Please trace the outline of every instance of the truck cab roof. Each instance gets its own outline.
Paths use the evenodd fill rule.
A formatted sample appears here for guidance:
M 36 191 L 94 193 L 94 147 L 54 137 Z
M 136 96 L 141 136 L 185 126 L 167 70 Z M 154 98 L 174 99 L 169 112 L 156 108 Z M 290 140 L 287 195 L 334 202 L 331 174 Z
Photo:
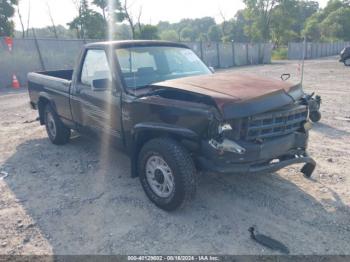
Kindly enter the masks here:
M 153 40 L 124 40 L 122 41 L 108 41 L 92 43 L 85 45 L 86 48 L 106 48 L 106 46 L 111 46 L 115 48 L 123 48 L 136 47 L 157 46 L 167 46 L 185 48 L 190 48 L 186 45 L 181 43 L 165 41 Z

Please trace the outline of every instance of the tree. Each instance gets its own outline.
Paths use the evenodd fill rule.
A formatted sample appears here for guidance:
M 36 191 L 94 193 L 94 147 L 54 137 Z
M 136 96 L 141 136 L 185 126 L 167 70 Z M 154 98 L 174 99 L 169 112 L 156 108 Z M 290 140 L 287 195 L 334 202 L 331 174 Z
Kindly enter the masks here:
M 171 30 L 173 29 L 171 24 L 167 21 L 160 21 L 157 26 L 159 31 L 164 31 Z
M 102 15 L 90 9 L 87 0 L 80 0 L 78 8 L 79 15 L 72 22 L 68 23 L 70 29 L 76 30 L 78 38 L 82 38 L 101 39 L 105 38 L 106 30 L 106 24 L 104 19 Z
M 245 18 L 248 23 L 245 28 L 245 32 L 248 37 L 252 40 L 259 41 L 269 41 L 270 37 L 272 13 L 273 9 L 278 5 L 281 0 L 243 0 L 243 1 L 247 7 L 244 13 Z
M 140 28 L 142 29 L 136 33 L 136 37 L 137 39 L 154 40 L 159 39 L 158 32 L 158 30 L 156 26 L 150 25 L 144 25 Z
M 350 20 L 349 14 L 350 2 L 346 0 L 330 0 L 325 8 L 314 14 L 308 18 L 303 29 L 302 34 L 308 38 L 309 40 L 316 41 L 322 40 L 327 41 L 332 40 L 345 40 L 349 39 L 349 18 Z
M 293 26 L 292 25 L 292 30 L 296 32 L 301 38 L 302 34 L 302 31 L 305 27 L 307 19 L 319 11 L 319 3 L 316 1 L 310 1 L 302 0 L 296 2 L 296 9 L 294 9 L 293 14 L 295 18 L 295 22 Z
M 232 29 L 232 23 L 228 22 L 225 15 L 223 13 L 221 9 L 219 9 L 219 12 L 221 17 L 223 21 L 221 24 L 222 34 L 222 38 L 227 39 L 225 38 L 229 37 L 229 35 Z
M 245 29 L 249 24 L 247 20 L 245 19 L 244 14 L 245 10 L 240 10 L 236 13 L 235 17 L 226 22 L 226 34 L 221 39 L 225 42 L 232 42 L 230 41 L 239 42 L 248 42 L 249 40 L 246 33 L 245 34 Z
M 341 8 L 344 8 L 349 7 L 349 3 L 348 1 L 340 0 L 329 0 L 326 6 L 323 10 L 321 14 L 322 14 L 320 18 L 323 20 L 327 18 L 332 12 L 336 11 Z
M 207 40 L 207 36 L 210 26 L 216 25 L 214 18 L 208 17 L 202 17 L 204 18 L 190 19 L 183 19 L 179 21 L 181 22 L 170 24 L 167 22 L 162 22 L 158 24 L 160 33 L 163 31 L 171 30 L 175 30 L 178 35 L 178 41 L 184 40 L 187 41 L 202 41 Z
M 93 0 L 92 4 L 93 3 L 96 6 L 102 10 L 102 14 L 105 21 L 106 23 L 107 21 L 107 16 L 106 16 L 108 5 L 108 1 L 106 0 Z
M 221 41 L 222 36 L 222 32 L 220 28 L 216 25 L 214 25 L 210 27 L 208 33 L 208 38 L 210 41 L 217 42 Z
M 84 23 L 86 28 L 85 36 L 90 39 L 105 39 L 106 37 L 106 30 L 107 32 L 105 21 L 102 15 L 96 12 L 92 11 L 85 19 Z
M 298 2 L 295 0 L 284 0 L 286 1 L 281 1 L 280 5 L 276 6 L 273 10 L 271 14 L 271 30 L 270 28 L 271 39 L 275 44 L 277 46 L 282 45 L 286 45 L 290 41 L 298 38 L 298 33 L 293 30 L 293 26 L 298 23 Z
M 78 16 L 74 18 L 71 22 L 67 24 L 71 30 L 76 30 L 78 39 L 79 38 L 85 38 L 86 24 L 86 18 L 91 10 L 89 10 L 87 1 L 85 0 L 72 0 L 73 2 L 76 6 L 78 12 Z
M 245 31 L 244 29 L 247 22 L 245 19 L 244 14 L 244 10 L 241 10 L 237 12 L 234 19 L 232 20 L 232 24 L 231 39 L 236 42 L 245 42 L 249 41 L 249 39 L 245 33 Z
M 216 24 L 215 19 L 211 17 L 204 17 L 202 18 L 198 18 L 193 20 L 191 24 L 191 27 L 193 27 L 193 29 L 197 37 L 201 34 L 207 34 L 211 26 L 217 25 Z
M 197 37 L 197 36 L 194 30 L 190 27 L 187 27 L 182 29 L 180 34 L 181 38 L 181 40 L 188 41 L 195 41 Z
M 328 15 L 326 19 L 320 24 L 321 32 L 322 37 L 323 36 L 324 40 L 329 40 L 333 41 L 342 40 L 346 40 L 346 41 L 350 40 L 350 7 L 346 8 L 341 7 L 335 11 L 334 11 Z
M 114 38 L 120 40 L 127 40 L 132 38 L 132 35 L 130 27 L 126 24 L 117 24 L 115 27 L 115 33 Z
M 14 25 L 13 21 L 10 20 L 13 16 L 15 14 L 15 10 L 14 6 L 18 4 L 18 0 L 1 0 L 0 3 L 0 36 L 13 36 L 14 32 Z
M 173 29 L 177 32 L 178 36 L 178 41 L 182 41 L 182 31 L 187 27 L 191 30 L 192 30 L 189 25 L 191 24 L 192 19 L 181 19 L 180 22 L 176 23 L 172 25 Z
M 177 41 L 178 39 L 178 35 L 176 31 L 174 30 L 167 30 L 160 33 L 160 39 L 167 41 Z M 159 29 L 159 26 L 158 27 Z
M 121 4 L 119 0 L 113 0 L 112 2 L 108 0 L 93 0 L 92 3 L 94 5 L 100 9 L 101 9 L 102 15 L 106 23 L 107 23 L 108 15 L 106 14 L 110 13 L 114 13 L 121 8 Z M 108 9 L 112 8 L 115 10 L 110 10 Z
M 244 35 L 251 41 L 267 41 L 272 40 L 276 45 L 287 44 L 288 41 L 301 40 L 302 36 L 302 31 L 306 24 L 307 19 L 319 10 L 319 5 L 317 1 L 303 0 L 244 0 L 246 7 L 245 9 L 237 13 L 241 16 L 241 21 L 243 21 L 240 26 L 244 25 Z M 341 1 L 339 0 L 330 0 L 333 1 Z
M 303 31 L 302 29 L 302 35 L 308 39 L 310 41 L 316 41 L 320 40 L 321 36 L 320 27 L 319 25 L 320 21 L 320 15 L 321 14 L 317 13 L 313 15 L 306 21 Z
M 141 25 L 142 7 L 140 7 L 138 15 L 135 17 L 133 13 L 131 11 L 131 4 L 130 6 L 128 0 L 123 0 L 123 3 L 121 3 L 117 6 L 117 10 L 115 14 L 115 15 L 117 19 L 116 20 L 120 22 L 126 21 L 129 25 L 132 33 L 132 38 L 135 39 L 136 37 L 137 31 L 137 27 L 138 29 L 138 33 L 140 34 L 142 30 Z

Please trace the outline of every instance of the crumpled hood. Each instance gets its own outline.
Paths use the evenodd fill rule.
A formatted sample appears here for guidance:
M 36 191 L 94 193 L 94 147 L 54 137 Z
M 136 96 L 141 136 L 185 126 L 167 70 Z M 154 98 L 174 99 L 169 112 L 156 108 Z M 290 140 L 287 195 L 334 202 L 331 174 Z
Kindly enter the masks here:
M 157 87 L 176 89 L 208 96 L 214 100 L 220 110 L 233 118 L 235 114 L 226 111 L 232 111 L 232 107 L 239 111 L 245 110 L 247 113 L 241 112 L 239 115 L 253 114 L 255 112 L 261 112 L 292 103 L 301 97 L 303 93 L 299 85 L 292 84 L 289 82 L 267 78 L 239 72 L 226 72 L 222 73 L 217 73 L 209 75 L 205 75 L 175 79 L 153 84 Z

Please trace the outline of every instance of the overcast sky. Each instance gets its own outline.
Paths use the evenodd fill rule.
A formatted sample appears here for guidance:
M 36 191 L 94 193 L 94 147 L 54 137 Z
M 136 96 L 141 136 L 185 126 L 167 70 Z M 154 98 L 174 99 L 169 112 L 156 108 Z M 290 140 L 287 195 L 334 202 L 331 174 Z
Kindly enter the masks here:
M 136 15 L 142 5 L 143 11 L 142 22 L 156 24 L 160 21 L 164 21 L 177 22 L 183 18 L 197 18 L 205 16 L 210 16 L 215 18 L 217 22 L 221 22 L 220 11 L 221 10 L 227 18 L 233 17 L 236 12 L 244 7 L 242 0 L 134 0 L 129 2 L 133 3 L 132 9 Z M 49 4 L 53 18 L 56 24 L 60 24 L 65 25 L 73 19 L 77 14 L 76 8 L 72 0 L 20 0 L 19 8 L 26 28 L 29 5 L 29 1 L 31 6 L 30 27 L 43 27 L 51 25 L 50 19 L 47 13 L 47 7 L 46 2 Z M 18 17 L 16 13 L 15 21 L 17 30 L 21 29 Z M 321 7 L 325 6 L 328 0 L 319 0 Z

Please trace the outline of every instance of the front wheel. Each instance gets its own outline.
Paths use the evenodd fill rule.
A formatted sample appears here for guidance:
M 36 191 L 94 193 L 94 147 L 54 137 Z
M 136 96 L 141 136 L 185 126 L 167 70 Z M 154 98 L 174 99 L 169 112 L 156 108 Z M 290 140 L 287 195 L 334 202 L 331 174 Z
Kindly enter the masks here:
M 69 142 L 70 134 L 71 134 L 70 129 L 65 126 L 63 124 L 50 104 L 46 105 L 44 113 L 45 125 L 48 136 L 51 142 L 56 145 L 61 145 L 65 144 Z
M 187 150 L 173 139 L 163 138 L 154 139 L 146 143 L 139 154 L 138 165 L 139 176 L 141 184 L 148 198 L 156 205 L 162 209 L 167 211 L 171 211 L 176 209 L 183 205 L 194 197 L 196 190 L 196 170 L 192 159 Z

